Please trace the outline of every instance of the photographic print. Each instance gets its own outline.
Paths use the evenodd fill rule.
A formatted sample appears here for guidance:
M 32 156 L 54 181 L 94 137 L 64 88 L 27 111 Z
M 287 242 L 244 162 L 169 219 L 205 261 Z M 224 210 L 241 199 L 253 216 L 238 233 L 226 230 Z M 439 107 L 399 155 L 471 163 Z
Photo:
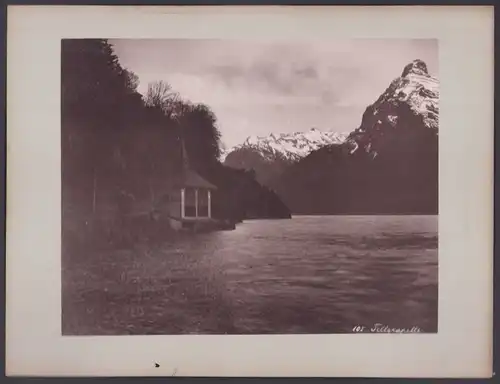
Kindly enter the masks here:
M 382 333 L 436 333 L 438 329 L 438 159 L 440 90 L 437 39 L 317 39 L 312 41 L 212 39 L 65 39 L 61 40 L 61 163 L 62 213 L 61 221 L 62 335 L 301 334 Z
M 8 8 L 7 86 L 6 369 L 7 376 L 310 377 L 348 377 L 467 378 L 492 376 L 493 282 L 493 13 L 491 7 L 167 7 L 17 6 Z

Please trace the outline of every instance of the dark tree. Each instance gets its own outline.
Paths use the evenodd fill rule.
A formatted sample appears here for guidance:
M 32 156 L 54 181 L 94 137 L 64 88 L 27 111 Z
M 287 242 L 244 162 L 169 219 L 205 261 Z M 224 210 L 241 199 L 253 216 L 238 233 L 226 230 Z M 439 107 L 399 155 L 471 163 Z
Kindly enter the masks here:
M 148 89 L 146 94 L 144 98 L 146 106 L 153 108 L 156 108 L 162 111 L 167 118 L 170 118 L 174 116 L 179 108 L 181 102 L 179 94 L 172 89 L 171 85 L 164 81 L 161 80 L 148 84 Z
M 202 104 L 197 104 L 193 105 L 186 105 L 178 120 L 182 131 L 181 133 L 185 141 L 187 149 L 195 166 L 202 169 L 211 166 L 219 160 L 221 154 L 220 141 L 221 135 L 217 125 L 217 120 L 215 115 L 211 109 L 207 106 Z

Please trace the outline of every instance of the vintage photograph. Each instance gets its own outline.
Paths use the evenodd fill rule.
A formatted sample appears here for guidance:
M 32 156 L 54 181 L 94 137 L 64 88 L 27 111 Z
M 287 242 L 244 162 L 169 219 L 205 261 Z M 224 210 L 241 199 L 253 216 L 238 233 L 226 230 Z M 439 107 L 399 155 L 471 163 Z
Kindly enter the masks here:
M 438 329 L 438 199 L 439 79 L 438 40 L 430 39 L 222 40 L 208 39 L 101 39 L 61 39 L 61 179 L 62 335 L 293 334 L 392 333 L 437 333 Z

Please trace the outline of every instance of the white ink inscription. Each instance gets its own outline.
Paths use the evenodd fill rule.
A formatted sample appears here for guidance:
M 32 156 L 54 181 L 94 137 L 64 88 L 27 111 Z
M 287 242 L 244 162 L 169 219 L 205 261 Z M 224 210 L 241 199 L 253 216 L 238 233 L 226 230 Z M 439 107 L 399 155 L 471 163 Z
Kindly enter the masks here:
M 422 331 L 420 327 L 416 326 L 409 328 L 399 328 L 391 327 L 387 325 L 380 323 L 376 323 L 370 327 L 366 326 L 357 325 L 353 327 L 352 331 L 355 333 L 421 333 Z

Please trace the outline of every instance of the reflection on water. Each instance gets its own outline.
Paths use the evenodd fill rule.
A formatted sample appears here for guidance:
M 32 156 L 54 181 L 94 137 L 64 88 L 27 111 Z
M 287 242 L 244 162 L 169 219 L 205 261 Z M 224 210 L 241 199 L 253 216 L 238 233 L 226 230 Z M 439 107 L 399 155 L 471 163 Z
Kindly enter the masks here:
M 63 272 L 63 333 L 68 334 L 93 334 L 266 333 L 350 333 L 355 325 L 373 326 L 376 322 L 399 328 L 418 326 L 423 332 L 435 332 L 437 328 L 437 216 L 304 216 L 286 220 L 259 220 L 244 222 L 232 231 L 185 236 L 177 241 L 154 248 L 139 247 L 90 257 L 87 261 L 76 263 Z

